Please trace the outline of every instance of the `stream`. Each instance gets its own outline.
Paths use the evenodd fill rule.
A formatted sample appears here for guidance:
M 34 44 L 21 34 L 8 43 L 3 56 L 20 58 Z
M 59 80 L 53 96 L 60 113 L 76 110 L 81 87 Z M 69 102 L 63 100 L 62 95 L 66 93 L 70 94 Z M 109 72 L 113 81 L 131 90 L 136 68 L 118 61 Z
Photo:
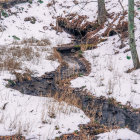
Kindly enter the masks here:
M 80 88 L 71 88 L 70 86 L 70 82 L 71 80 L 80 76 L 87 75 L 90 73 L 90 65 L 80 53 L 80 47 L 66 46 L 65 47 L 61 47 L 55 48 L 55 50 L 57 54 L 58 59 L 61 63 L 57 70 L 49 73 L 45 73 L 43 76 L 39 77 L 31 77 L 31 80 L 15 81 L 16 84 L 10 85 L 9 87 L 17 90 L 24 94 L 35 96 L 53 97 L 58 100 L 67 102 L 68 103 L 76 106 L 83 110 L 86 115 L 92 120 L 99 123 L 101 125 L 108 126 L 106 127 L 113 128 L 118 127 L 122 128 L 127 127 L 131 130 L 139 134 L 140 134 L 140 111 L 134 109 L 130 107 L 122 105 L 118 103 L 113 99 L 107 99 L 103 96 L 99 97 L 94 96 L 82 87 Z M 88 133 L 91 139 L 94 139 L 95 132 L 92 132 L 95 127 L 95 126 L 92 127 L 91 127 Z M 73 136 L 69 136 L 68 140 L 71 140 L 75 138 Z M 97 132 L 97 134 L 99 133 L 101 132 Z

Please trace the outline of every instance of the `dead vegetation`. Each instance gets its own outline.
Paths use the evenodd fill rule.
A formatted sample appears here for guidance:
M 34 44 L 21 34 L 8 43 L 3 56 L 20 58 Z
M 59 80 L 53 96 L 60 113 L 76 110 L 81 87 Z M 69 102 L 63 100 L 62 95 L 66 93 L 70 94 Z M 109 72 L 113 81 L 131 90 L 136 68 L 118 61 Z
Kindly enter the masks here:
M 12 136 L 0 136 L 0 140 L 25 140 L 25 137 L 24 137 L 20 135 L 14 135 Z
M 20 42 L 12 42 L 14 43 L 10 46 L 2 46 L 0 49 L 0 71 L 5 70 L 12 71 L 17 70 L 21 70 L 22 68 L 22 63 L 25 61 L 29 61 L 36 60 L 36 62 L 37 62 L 41 55 L 40 54 L 41 52 L 45 52 L 47 50 L 47 46 L 51 45 L 51 43 L 49 39 L 45 38 L 40 40 L 34 38 L 30 38 L 28 39 L 24 39 Z
M 127 11 L 123 11 L 123 13 L 118 13 L 115 17 L 114 13 L 110 14 L 108 14 L 108 18 L 112 19 L 110 23 L 108 19 L 105 24 L 99 25 L 97 21 L 89 22 L 87 20 L 87 16 L 80 16 L 75 13 L 69 14 L 65 17 L 59 17 L 57 18 L 56 29 L 58 31 L 57 29 L 61 28 L 72 35 L 73 35 L 74 39 L 75 42 L 75 40 L 80 44 L 91 44 L 94 46 L 96 46 L 106 37 L 117 35 L 118 35 L 121 42 L 121 44 L 120 48 L 122 48 L 125 46 L 124 41 L 127 37 L 128 39 L 128 23 L 125 19 L 126 15 L 128 14 Z M 104 27 L 105 29 L 105 31 L 104 32 L 100 32 Z
M 0 57 L 1 60 L 0 65 L 0 70 L 7 70 L 11 71 L 15 70 L 19 70 L 21 69 L 22 61 L 22 60 L 25 61 L 30 61 L 35 57 L 37 56 L 38 57 L 37 53 L 30 47 L 29 46 L 23 47 L 19 46 L 7 47 L 8 46 L 1 48 L 0 51 L 1 52 Z
M 94 136 L 100 133 L 108 132 L 108 130 L 109 128 L 103 125 L 101 125 L 97 122 L 91 122 L 85 125 L 79 125 L 80 129 L 80 131 L 75 131 L 74 133 L 70 134 L 66 134 L 61 136 L 60 139 L 61 140 L 66 140 L 70 139 L 77 140 L 84 140 L 82 139 L 87 140 L 93 140 L 97 139 L 97 136 Z M 57 140 L 57 138 L 55 139 Z
M 81 38 L 85 36 L 87 32 L 95 30 L 99 27 L 99 24 L 96 22 L 86 22 L 83 24 L 82 25 L 83 21 L 85 21 L 87 18 L 87 16 L 79 16 L 78 14 L 78 16 L 75 14 L 71 14 L 69 15 L 65 18 L 59 17 L 57 19 L 57 25 L 64 29 L 67 32 L 77 37 Z
M 51 45 L 51 43 L 49 39 L 45 38 L 44 38 L 40 40 L 37 39 L 33 37 L 30 38 L 26 39 L 28 38 L 24 38 L 21 42 L 21 44 L 25 44 L 31 46 L 47 46 Z

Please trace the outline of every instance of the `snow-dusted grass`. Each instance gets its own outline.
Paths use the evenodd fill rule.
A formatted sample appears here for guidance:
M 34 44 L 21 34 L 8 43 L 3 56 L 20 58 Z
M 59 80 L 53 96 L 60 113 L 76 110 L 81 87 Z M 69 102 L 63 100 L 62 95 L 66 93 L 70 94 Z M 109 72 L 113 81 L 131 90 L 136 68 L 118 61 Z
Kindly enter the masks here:
M 32 72 L 33 76 L 40 76 L 44 74 L 46 72 L 54 71 L 59 65 L 58 61 L 50 60 L 48 60 L 48 57 L 52 54 L 52 50 L 51 47 L 47 46 L 30 46 L 26 44 L 21 44 L 17 45 L 11 45 L 1 48 L 0 49 L 1 53 L 0 54 L 0 61 L 1 59 L 0 66 L 0 70 L 3 71 L 1 70 L 17 71 L 17 70 L 23 73 L 24 72 L 28 70 Z

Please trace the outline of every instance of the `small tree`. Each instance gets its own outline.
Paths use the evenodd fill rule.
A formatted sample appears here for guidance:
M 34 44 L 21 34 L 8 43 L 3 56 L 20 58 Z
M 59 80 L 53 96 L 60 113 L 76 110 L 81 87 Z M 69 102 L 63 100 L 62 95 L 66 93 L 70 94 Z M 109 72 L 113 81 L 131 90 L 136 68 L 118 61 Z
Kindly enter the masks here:
M 103 0 L 98 0 L 98 22 L 100 25 L 104 23 L 106 21 L 106 17 L 107 13 L 105 7 L 105 1 Z
M 133 64 L 135 69 L 140 68 L 140 65 L 138 56 L 136 48 L 135 40 L 134 27 L 134 0 L 128 0 L 128 8 L 129 6 L 128 11 L 128 20 L 129 26 L 128 24 L 129 38 L 129 43 L 131 51 L 132 58 L 133 60 Z

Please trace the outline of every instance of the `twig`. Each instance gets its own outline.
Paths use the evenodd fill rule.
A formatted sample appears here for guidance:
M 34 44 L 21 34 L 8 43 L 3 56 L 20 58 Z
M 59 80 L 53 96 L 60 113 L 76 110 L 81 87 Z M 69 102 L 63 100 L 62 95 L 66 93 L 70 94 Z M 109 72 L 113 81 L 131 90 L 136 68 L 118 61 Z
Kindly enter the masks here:
M 124 8 L 120 0 L 117 1 L 120 3 L 120 4 L 123 10 L 123 14 L 125 12 Z

